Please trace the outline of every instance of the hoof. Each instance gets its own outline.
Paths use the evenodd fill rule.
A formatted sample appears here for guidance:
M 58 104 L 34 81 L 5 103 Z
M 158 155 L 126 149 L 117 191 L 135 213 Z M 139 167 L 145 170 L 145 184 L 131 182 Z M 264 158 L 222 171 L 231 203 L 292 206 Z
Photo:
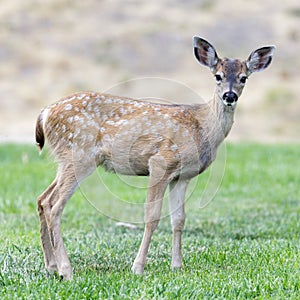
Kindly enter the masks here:
M 65 281 L 72 280 L 72 269 L 70 265 L 66 265 L 61 267 L 58 273 L 61 280 Z
M 73 276 L 72 277 L 72 273 L 68 274 L 64 273 L 66 274 L 59 273 L 59 276 L 60 280 L 64 281 L 68 281 L 72 280 Z
M 180 271 L 182 268 L 182 263 L 180 262 L 175 263 L 175 262 L 171 264 L 171 267 L 172 271 L 177 272 L 175 271 Z
M 134 263 L 131 269 L 133 273 L 138 275 L 142 275 L 144 270 L 144 266 L 143 266 L 140 264 L 138 264 Z

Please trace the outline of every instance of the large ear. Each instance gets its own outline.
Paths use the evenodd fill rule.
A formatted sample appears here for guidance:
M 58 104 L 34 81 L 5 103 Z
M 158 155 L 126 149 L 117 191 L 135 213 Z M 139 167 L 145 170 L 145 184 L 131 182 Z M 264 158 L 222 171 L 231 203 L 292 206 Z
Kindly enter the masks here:
M 251 53 L 247 61 L 246 60 L 246 64 L 249 74 L 249 75 L 254 72 L 257 72 L 262 71 L 268 67 L 272 60 L 272 57 L 275 51 L 275 46 L 266 46 L 268 47 L 263 47 L 256 50 Z
M 199 37 L 195 36 L 193 39 L 194 45 L 194 52 L 195 56 L 199 62 L 200 63 L 210 68 L 212 72 L 214 72 L 219 61 L 219 59 L 215 49 L 214 48 L 210 43 L 203 39 Z

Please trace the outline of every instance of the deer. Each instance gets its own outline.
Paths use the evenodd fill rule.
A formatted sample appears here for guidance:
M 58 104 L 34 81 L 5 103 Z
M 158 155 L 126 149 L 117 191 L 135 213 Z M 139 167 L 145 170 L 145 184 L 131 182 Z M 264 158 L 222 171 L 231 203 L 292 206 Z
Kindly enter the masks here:
M 194 56 L 199 63 L 209 68 L 216 81 L 216 88 L 211 101 L 199 104 L 165 104 L 95 92 L 81 92 L 65 97 L 41 110 L 36 123 L 36 142 L 41 152 L 46 142 L 57 162 L 57 171 L 55 179 L 37 199 L 37 206 L 40 223 L 40 235 L 45 267 L 50 274 L 56 272 L 63 281 L 72 279 L 72 267 L 63 240 L 61 230 L 61 218 L 64 207 L 78 187 L 81 181 L 91 174 L 98 166 L 102 166 L 106 171 L 135 176 L 148 176 L 149 180 L 144 212 L 144 232 L 139 250 L 132 266 L 133 273 L 141 275 L 144 271 L 151 238 L 159 222 L 165 190 L 169 187 L 169 208 L 172 231 L 172 252 L 171 269 L 177 270 L 182 268 L 182 256 L 181 249 L 185 218 L 184 204 L 186 191 L 190 180 L 205 171 L 216 158 L 217 150 L 232 128 L 236 107 L 247 80 L 252 73 L 262 71 L 270 65 L 276 46 L 267 46 L 259 48 L 251 53 L 247 60 L 223 58 L 219 58 L 214 46 L 204 39 L 196 36 L 193 39 Z

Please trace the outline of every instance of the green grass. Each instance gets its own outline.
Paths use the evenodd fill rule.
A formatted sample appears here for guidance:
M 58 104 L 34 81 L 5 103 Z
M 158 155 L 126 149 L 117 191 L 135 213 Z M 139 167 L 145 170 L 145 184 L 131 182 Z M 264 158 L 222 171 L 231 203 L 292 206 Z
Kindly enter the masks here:
M 93 187 L 93 180 L 86 182 L 83 189 L 85 198 L 79 190 L 68 203 L 63 216 L 63 234 L 74 270 L 74 279 L 70 282 L 61 282 L 57 277 L 48 275 L 44 269 L 39 237 L 39 224 L 36 209 L 36 198 L 50 183 L 55 173 L 55 165 L 46 154 L 39 156 L 34 146 L 23 145 L 0 145 L 0 299 L 193 299 L 298 299 L 300 292 L 300 237 L 299 145 L 272 145 L 236 144 L 227 146 L 226 171 L 216 197 L 203 209 L 199 209 L 200 198 L 209 176 L 209 171 L 201 177 L 188 200 L 186 228 L 183 237 L 183 250 L 184 268 L 180 273 L 170 271 L 171 235 L 168 217 L 163 218 L 153 238 L 144 275 L 140 277 L 132 274 L 130 269 L 140 243 L 144 226 L 138 223 L 138 229 L 132 230 L 116 226 L 116 220 L 104 216 L 88 202 L 87 197 L 97 208 L 104 198 L 110 198 L 103 213 L 128 220 L 140 213 L 140 208 L 127 211 L 122 206 L 131 207 L 128 202 L 140 203 L 145 196 L 145 188 L 130 188 L 115 175 L 99 173 L 102 180 L 121 201 L 113 202 L 113 195 L 99 184 L 100 188 Z M 145 185 L 145 179 L 128 179 L 132 185 Z M 100 200 L 93 200 L 97 193 Z

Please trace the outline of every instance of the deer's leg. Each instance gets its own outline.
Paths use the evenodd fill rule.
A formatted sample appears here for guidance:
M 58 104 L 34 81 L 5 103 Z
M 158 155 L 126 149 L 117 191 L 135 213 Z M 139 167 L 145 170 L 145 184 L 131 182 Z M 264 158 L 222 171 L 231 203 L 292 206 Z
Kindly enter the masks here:
M 55 257 L 53 251 L 52 245 L 50 239 L 47 221 L 45 215 L 45 209 L 51 210 L 50 209 L 50 207 L 46 207 L 45 204 L 49 202 L 49 198 L 53 197 L 55 193 L 53 195 L 53 191 L 54 191 L 57 184 L 57 180 L 55 179 L 52 183 L 38 198 L 37 204 L 38 206 L 38 210 L 40 221 L 40 235 L 41 241 L 44 257 L 44 261 L 46 269 L 51 273 L 55 271 L 57 271 L 57 267 Z
M 181 180 L 176 181 L 172 181 L 169 185 L 169 208 L 171 217 L 172 233 L 173 231 L 172 242 L 172 261 L 171 265 L 172 269 L 180 269 L 182 266 L 181 243 L 182 234 L 184 227 L 185 220 L 184 203 L 185 195 L 186 191 L 189 181 Z
M 55 202 L 51 209 L 49 220 L 49 233 L 57 265 L 59 275 L 65 280 L 71 279 L 72 275 L 72 270 L 71 266 L 65 247 L 62 237 L 61 230 L 61 218 L 64 207 L 67 202 L 72 195 L 75 191 L 77 187 L 77 183 L 76 178 L 72 172 L 65 172 L 64 176 L 60 177 L 57 185 L 57 189 L 59 189 L 57 197 Z
M 51 200 L 51 208 L 46 217 L 49 233 L 51 243 L 56 261 L 58 272 L 62 279 L 67 280 L 71 279 L 72 275 L 72 270 L 71 266 L 66 250 L 63 240 L 61 232 L 61 218 L 64 207 L 67 202 L 73 194 L 77 188 L 79 184 L 79 182 L 89 175 L 95 168 L 88 165 L 81 165 L 79 169 L 78 166 L 74 165 L 74 161 L 63 165 L 59 167 L 57 179 L 57 183 L 53 192 L 55 196 Z
M 164 194 L 168 183 L 167 177 L 165 173 L 165 169 L 162 167 L 165 163 L 162 157 L 155 157 L 150 159 L 149 165 L 150 169 L 150 175 L 148 191 L 145 206 L 145 226 L 144 233 L 141 244 L 139 250 L 132 267 L 132 271 L 136 274 L 142 275 L 145 266 L 147 254 L 148 253 L 151 237 L 159 222 Z

